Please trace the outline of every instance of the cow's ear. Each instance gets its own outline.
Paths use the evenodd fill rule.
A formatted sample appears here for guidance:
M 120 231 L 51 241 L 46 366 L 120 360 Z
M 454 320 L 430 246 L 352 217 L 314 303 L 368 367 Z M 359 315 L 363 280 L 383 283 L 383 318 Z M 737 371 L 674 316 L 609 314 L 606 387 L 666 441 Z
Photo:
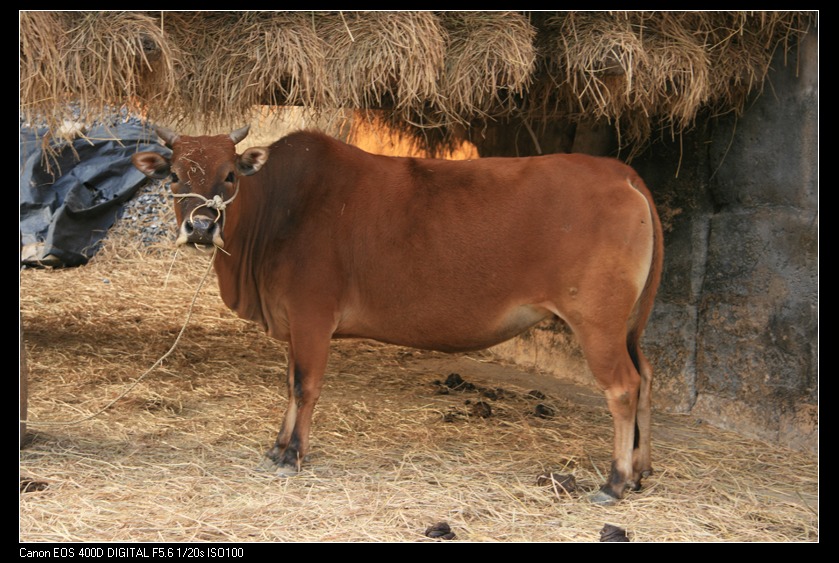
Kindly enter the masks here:
M 244 151 L 237 159 L 237 170 L 242 175 L 251 175 L 258 171 L 267 161 L 269 154 L 268 148 L 262 147 L 253 147 Z
M 164 179 L 170 175 L 170 161 L 158 153 L 152 152 L 141 152 L 132 155 L 132 161 L 135 167 L 139 169 L 142 173 L 151 178 L 156 179 Z

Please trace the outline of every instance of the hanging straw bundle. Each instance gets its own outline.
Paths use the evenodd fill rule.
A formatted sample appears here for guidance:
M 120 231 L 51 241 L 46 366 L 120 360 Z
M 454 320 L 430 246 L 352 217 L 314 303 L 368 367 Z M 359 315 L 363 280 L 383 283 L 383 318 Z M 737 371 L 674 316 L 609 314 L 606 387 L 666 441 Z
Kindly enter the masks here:
M 430 12 L 350 12 L 324 15 L 317 18 L 318 33 L 327 46 L 327 72 L 333 99 L 342 106 L 370 109 L 390 107 L 395 114 L 404 115 L 412 108 L 428 102 L 434 103 L 438 100 L 437 83 L 444 64 L 445 50 L 445 32 L 436 15 Z
M 141 99 L 148 103 L 166 105 L 175 89 L 173 53 L 162 32 L 159 21 L 148 14 L 136 12 L 21 12 L 20 20 L 21 117 L 26 121 L 56 130 L 65 118 L 86 122 L 114 117 L 115 109 Z
M 536 60 L 535 38 L 536 30 L 524 15 L 514 12 L 455 12 L 443 14 L 442 18 L 449 35 L 449 45 L 447 50 L 445 72 L 441 81 L 441 88 L 444 112 L 451 120 L 467 122 L 474 117 L 501 117 L 514 113 L 518 108 L 517 97 L 524 95 L 531 82 Z

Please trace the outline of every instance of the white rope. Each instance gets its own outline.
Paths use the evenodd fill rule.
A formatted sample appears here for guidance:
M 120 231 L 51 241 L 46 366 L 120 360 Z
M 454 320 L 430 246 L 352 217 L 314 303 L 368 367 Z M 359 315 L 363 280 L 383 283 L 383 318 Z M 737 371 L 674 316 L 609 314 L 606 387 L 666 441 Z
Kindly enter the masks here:
M 239 189 L 239 185 L 237 180 L 235 192 L 231 198 L 225 201 L 220 195 L 215 195 L 211 200 L 202 195 L 194 193 L 176 194 L 173 193 L 173 197 L 178 198 L 184 198 L 191 197 L 203 200 L 202 202 L 191 211 L 189 219 L 192 223 L 195 212 L 202 207 L 205 207 L 216 210 L 217 215 L 214 221 L 217 223 L 222 217 L 224 211 L 229 203 L 230 203 L 237 197 Z

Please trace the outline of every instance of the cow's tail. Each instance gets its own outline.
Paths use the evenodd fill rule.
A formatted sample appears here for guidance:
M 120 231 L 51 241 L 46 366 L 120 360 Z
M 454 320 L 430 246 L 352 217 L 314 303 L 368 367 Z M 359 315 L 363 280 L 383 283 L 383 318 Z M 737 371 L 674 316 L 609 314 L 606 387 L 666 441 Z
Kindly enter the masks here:
M 653 225 L 653 252 L 650 267 L 645 285 L 636 305 L 634 313 L 628 327 L 627 336 L 627 348 L 634 364 L 639 373 L 645 371 L 647 376 L 651 376 L 651 369 L 640 350 L 640 341 L 652 310 L 662 274 L 663 266 L 663 230 L 659 216 L 649 190 L 641 178 L 636 175 L 630 179 L 630 184 L 643 195 L 647 201 Z

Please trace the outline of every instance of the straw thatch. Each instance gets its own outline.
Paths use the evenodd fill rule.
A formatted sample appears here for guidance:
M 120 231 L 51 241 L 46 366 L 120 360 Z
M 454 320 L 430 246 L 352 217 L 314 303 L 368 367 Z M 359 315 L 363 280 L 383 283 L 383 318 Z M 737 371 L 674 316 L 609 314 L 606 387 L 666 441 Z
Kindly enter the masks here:
M 399 113 L 427 100 L 434 100 L 437 95 L 438 73 L 444 62 L 446 38 L 438 18 L 431 12 L 372 12 L 368 13 L 343 13 L 338 17 L 325 15 L 318 18 L 319 32 L 328 46 L 327 71 L 331 87 L 331 94 L 336 103 L 352 108 L 377 108 L 388 105 Z
M 276 435 L 286 400 L 279 376 L 285 369 L 285 347 L 230 312 L 221 300 L 212 274 L 199 291 L 210 255 L 182 252 L 173 263 L 173 249 L 165 244 L 142 246 L 132 223 L 118 222 L 101 250 L 84 268 L 22 270 L 21 312 L 29 364 L 29 439 L 20 453 L 19 541 L 87 542 L 432 541 L 425 532 L 446 521 L 456 541 L 597 541 L 616 525 L 634 542 L 819 542 L 818 459 L 814 454 L 791 451 L 696 423 L 693 418 L 656 412 L 653 419 L 654 475 L 617 507 L 594 506 L 585 498 L 609 473 L 612 424 L 602 394 L 493 362 L 487 354 L 461 356 L 421 352 L 363 341 L 340 341 L 334 345 L 323 393 L 315 413 L 311 454 L 301 475 L 285 480 L 257 470 L 259 459 Z M 445 383 L 454 371 L 466 382 L 459 388 Z M 182 337 L 177 338 L 197 297 Z M 141 378 L 164 355 L 162 364 Z
M 325 43 L 315 34 L 310 15 L 301 13 L 188 13 L 174 12 L 161 15 L 161 22 L 178 50 L 177 68 L 181 83 L 189 87 L 178 88 L 172 104 L 150 109 L 161 111 L 173 122 L 187 126 L 197 119 L 211 126 L 217 123 L 240 123 L 250 121 L 254 106 L 298 105 L 312 107 L 325 104 Z
M 445 97 L 445 102 L 438 104 L 451 121 L 460 121 L 466 125 L 475 118 L 508 116 L 515 113 L 518 108 L 516 100 L 525 94 L 531 81 L 536 59 L 535 38 L 536 30 L 523 14 L 509 12 L 489 13 L 459 12 L 443 14 L 442 19 L 450 39 L 445 59 L 445 69 L 440 81 L 440 89 Z
M 545 19 L 545 57 L 540 81 L 535 89 L 539 94 L 530 101 L 533 111 L 547 117 L 571 116 L 573 121 L 600 120 L 615 124 L 623 145 L 644 143 L 657 131 L 681 132 L 691 127 L 704 110 L 708 116 L 742 111 L 748 98 L 760 91 L 776 47 L 787 48 L 809 28 L 811 15 L 793 12 L 631 12 L 609 14 L 587 12 L 556 14 Z
M 20 12 L 20 81 L 21 113 L 26 121 L 37 122 L 45 119 L 50 126 L 60 123 L 66 118 L 77 118 L 80 111 L 82 119 L 90 120 L 112 115 L 114 107 L 119 107 L 135 99 L 148 106 L 168 106 L 177 90 L 177 80 L 182 78 L 175 73 L 173 47 L 155 18 L 143 13 L 127 12 Z
M 497 120 L 525 123 L 534 129 L 558 120 L 608 122 L 620 130 L 622 145 L 645 143 L 659 131 L 679 132 L 692 126 L 699 116 L 741 111 L 748 97 L 760 91 L 775 49 L 788 49 L 817 22 L 814 12 L 176 12 L 23 12 L 20 20 L 21 116 L 27 122 L 45 122 L 54 131 L 68 118 L 88 121 L 102 118 L 116 106 L 129 105 L 159 122 L 231 129 L 249 119 L 256 105 L 300 105 L 323 113 L 347 108 L 388 110 L 388 118 L 409 129 L 419 129 L 430 146 L 470 126 Z

